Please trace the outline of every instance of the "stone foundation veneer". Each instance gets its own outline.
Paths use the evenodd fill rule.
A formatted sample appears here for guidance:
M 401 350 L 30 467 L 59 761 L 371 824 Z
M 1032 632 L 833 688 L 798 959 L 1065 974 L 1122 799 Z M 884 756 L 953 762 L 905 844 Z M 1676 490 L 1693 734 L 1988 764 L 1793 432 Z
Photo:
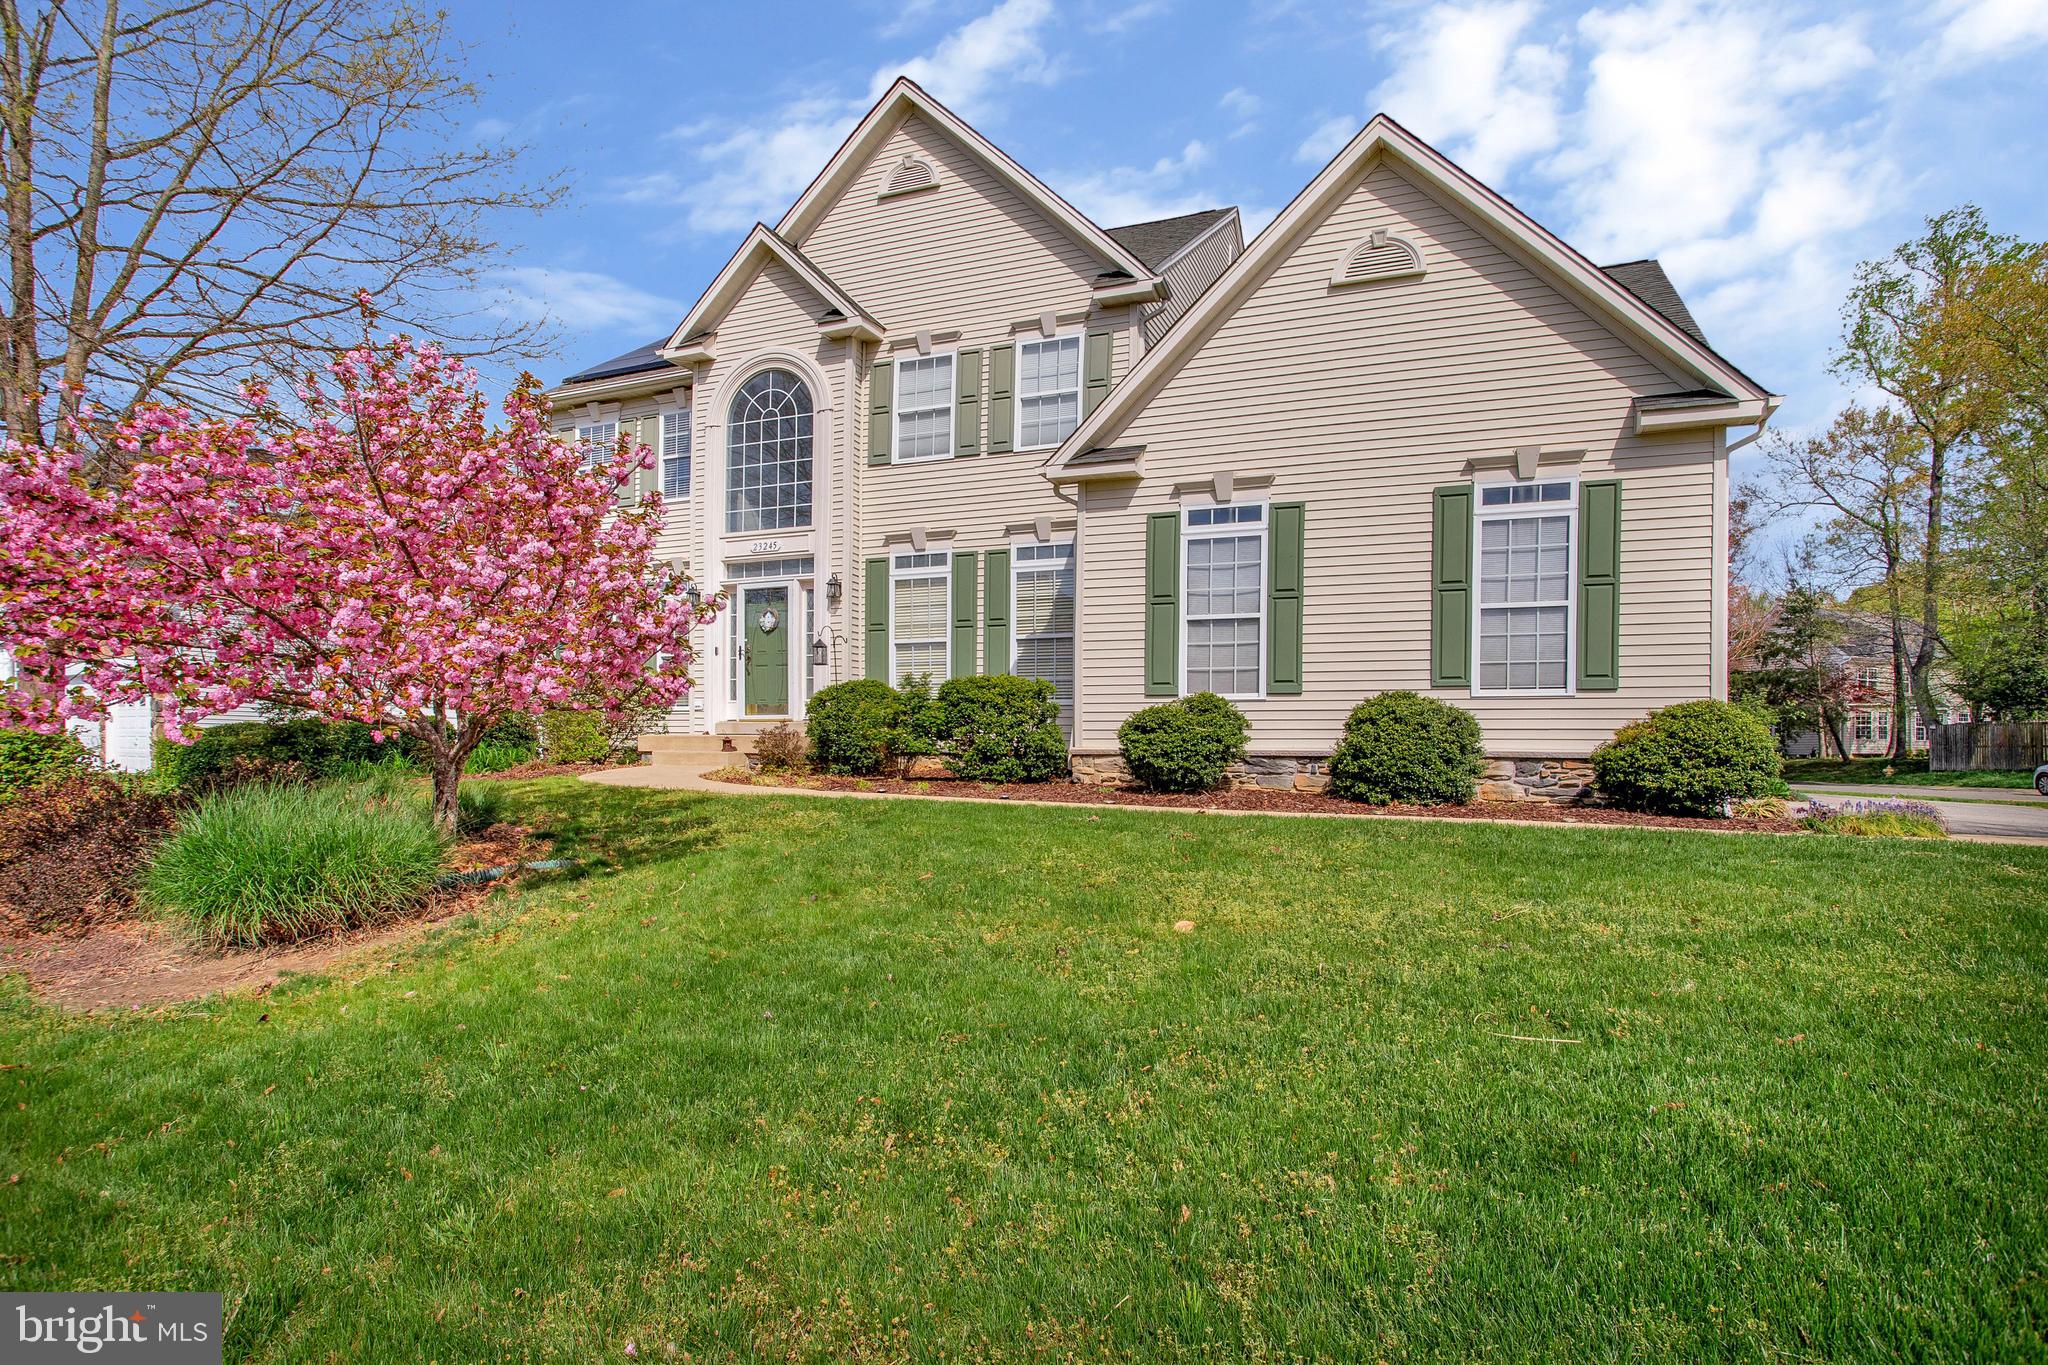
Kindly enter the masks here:
M 1593 772 L 1585 759 L 1557 758 L 1488 759 L 1476 799 L 1490 801 L 1541 801 L 1568 803 L 1590 798 Z M 1238 788 L 1257 788 L 1321 792 L 1329 783 L 1326 758 L 1252 755 L 1228 769 L 1229 785 Z M 1076 753 L 1071 756 L 1075 780 L 1104 786 L 1129 780 L 1129 771 L 1118 753 Z

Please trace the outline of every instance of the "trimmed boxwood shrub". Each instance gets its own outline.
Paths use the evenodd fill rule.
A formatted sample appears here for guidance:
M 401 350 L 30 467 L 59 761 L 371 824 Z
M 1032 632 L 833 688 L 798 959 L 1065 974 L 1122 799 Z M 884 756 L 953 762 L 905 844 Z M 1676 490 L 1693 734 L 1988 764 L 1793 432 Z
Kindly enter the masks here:
M 1134 777 L 1149 789 L 1171 792 L 1208 791 L 1220 785 L 1230 764 L 1245 757 L 1248 720 L 1235 706 L 1217 694 L 1206 692 L 1136 711 L 1118 730 L 1122 757 Z
M 1451 704 L 1410 691 L 1384 692 L 1357 705 L 1347 719 L 1343 738 L 1328 764 L 1331 794 L 1371 803 L 1466 804 L 1472 800 L 1484 768 L 1481 729 L 1472 715 Z
M 813 767 L 828 774 L 866 776 L 876 774 L 913 745 L 909 729 L 912 706 L 905 693 L 877 679 L 857 679 L 823 688 L 810 699 L 806 711 L 805 731 Z
M 88 752 L 78 738 L 66 730 L 47 734 L 23 729 L 0 729 L 0 802 L 22 789 L 86 772 Z
M 936 699 L 941 750 L 952 773 L 962 778 L 986 782 L 1025 783 L 1049 781 L 1066 775 L 1070 767 L 1052 682 L 1006 674 L 955 678 L 940 685 Z
M 539 722 L 541 755 L 550 763 L 592 763 L 606 760 L 613 752 L 613 742 L 603 713 L 563 709 L 545 712 Z
M 1725 802 L 1769 795 L 1780 789 L 1782 763 L 1768 727 L 1746 708 L 1722 701 L 1700 700 L 1671 705 L 1623 728 L 1590 756 L 1598 789 L 1623 808 L 1668 814 L 1720 815 Z

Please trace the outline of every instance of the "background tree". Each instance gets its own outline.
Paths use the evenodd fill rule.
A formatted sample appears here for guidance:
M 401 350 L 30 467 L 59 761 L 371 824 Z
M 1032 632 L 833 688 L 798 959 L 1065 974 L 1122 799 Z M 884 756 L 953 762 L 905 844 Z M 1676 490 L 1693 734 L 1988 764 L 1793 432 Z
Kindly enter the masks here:
M 1788 570 L 1789 585 L 1778 601 L 1776 622 L 1758 649 L 1757 667 L 1730 679 L 1734 698 L 1767 711 L 1782 742 L 1798 732 L 1810 730 L 1818 736 L 1823 754 L 1831 741 L 1838 754 L 1848 755 L 1849 747 L 1845 726 L 1855 687 L 1838 648 L 1842 633 L 1839 623 L 1828 614 L 1826 596 L 1799 577 L 1797 567 Z
M 1767 522 L 1765 499 L 1753 484 L 1735 486 L 1729 495 L 1729 551 L 1727 665 L 1730 682 L 1741 673 L 1759 666 L 1759 651 L 1776 620 L 1777 606 L 1755 582 L 1760 535 Z
M 1779 437 L 1767 444 L 1765 454 L 1771 478 L 1762 495 L 1774 513 L 1818 511 L 1823 519 L 1809 539 L 1809 563 L 1822 567 L 1835 580 L 1844 584 L 1873 583 L 1881 594 L 1888 628 L 1892 721 L 1889 753 L 1896 757 L 1910 752 L 1907 614 L 1910 588 L 1905 579 L 1920 564 L 1926 542 L 1925 489 L 1928 479 L 1928 447 L 1921 433 L 1892 408 L 1851 405 L 1820 435 L 1802 439 Z
M 240 380 L 252 374 L 290 375 L 318 364 L 352 336 L 357 291 L 372 292 L 386 317 L 474 356 L 530 345 L 534 329 L 491 315 L 475 288 L 493 253 L 486 221 L 499 210 L 543 208 L 558 189 L 518 179 L 514 149 L 465 142 L 461 119 L 475 99 L 442 15 L 380 0 L 41 0 L 0 0 L 0 165 L 6 177 L 6 316 L 0 324 L 0 420 L 14 439 L 41 445 L 88 397 L 117 419 L 152 401 L 218 414 L 232 409 Z
M 1845 306 L 1843 343 L 1835 362 L 1838 373 L 1868 384 L 1886 394 L 1926 447 L 1921 567 L 1922 620 L 1909 671 L 1915 707 L 1929 727 L 1939 722 L 1931 680 L 1941 634 L 1939 613 L 1948 562 L 1949 492 L 1953 458 L 1986 423 L 1981 357 L 1966 320 L 1970 295 L 1982 272 L 2004 246 L 1987 228 L 1978 208 L 1966 205 L 1928 220 L 1925 234 L 1860 267 Z
M 625 443 L 594 460 L 549 434 L 546 403 L 529 377 L 505 401 L 505 426 L 491 427 L 472 370 L 402 339 L 384 348 L 356 347 L 302 387 L 293 422 L 262 403 L 239 418 L 195 420 L 179 410 L 146 408 L 118 427 L 113 440 L 125 455 L 111 484 L 86 480 L 79 451 L 15 446 L 0 456 L 0 641 L 38 677 L 69 677 L 66 689 L 0 686 L 0 724 L 53 731 L 68 717 L 101 718 L 111 703 L 156 696 L 173 740 L 194 720 L 254 701 L 416 737 L 433 775 L 436 818 L 452 829 L 463 764 L 490 727 L 506 715 L 569 707 L 620 717 L 671 705 L 690 687 L 691 630 L 710 613 L 692 602 L 681 570 L 653 558 L 664 515 L 659 497 L 614 514 L 616 491 L 653 457 Z

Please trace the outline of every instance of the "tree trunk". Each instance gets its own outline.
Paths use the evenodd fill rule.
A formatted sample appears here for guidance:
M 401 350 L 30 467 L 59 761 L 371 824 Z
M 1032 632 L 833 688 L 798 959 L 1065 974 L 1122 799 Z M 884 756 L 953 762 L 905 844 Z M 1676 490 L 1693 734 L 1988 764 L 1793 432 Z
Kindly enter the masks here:
M 452 746 L 435 746 L 432 758 L 432 811 L 435 822 L 444 834 L 451 837 L 456 833 L 459 810 L 459 786 L 465 758 Z
M 1909 695 L 1903 613 L 1898 584 L 1898 568 L 1895 562 L 1887 567 L 1891 666 L 1891 705 L 1892 719 L 1889 755 L 1894 759 L 1911 754 L 1909 719 Z
M 1930 683 L 1936 640 L 1939 632 L 1938 601 L 1941 568 L 1946 447 L 1943 441 L 1931 440 L 1929 446 L 1927 517 L 1925 530 L 1922 623 L 1922 635 L 1912 660 L 1911 679 L 1915 707 L 1930 729 L 1937 722 Z

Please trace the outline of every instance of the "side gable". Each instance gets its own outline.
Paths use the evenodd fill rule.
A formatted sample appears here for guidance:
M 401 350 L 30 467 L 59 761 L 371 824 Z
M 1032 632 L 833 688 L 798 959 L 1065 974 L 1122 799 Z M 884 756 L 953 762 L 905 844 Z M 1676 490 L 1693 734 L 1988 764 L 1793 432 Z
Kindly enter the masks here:
M 671 335 L 661 354 L 681 364 L 710 357 L 705 338 L 716 331 L 724 316 L 763 270 L 773 265 L 801 285 L 816 305 L 810 316 L 823 336 L 878 341 L 886 335 L 884 328 L 841 287 L 798 250 L 766 227 L 758 223 Z
M 1725 398 L 1713 413 L 1694 412 L 1687 421 L 1709 416 L 1734 423 L 1758 421 L 1776 407 L 1778 399 L 1675 322 L 1385 116 L 1376 116 L 1224 273 L 1181 322 L 1047 462 L 1046 474 L 1057 479 L 1081 454 L 1118 440 L 1152 396 L 1193 360 L 1210 338 L 1287 268 L 1289 260 L 1351 202 L 1366 179 L 1393 174 L 1426 200 L 1463 220 L 1527 272 L 1570 302 L 1588 324 L 1604 329 L 1665 374 L 1664 389 L 1712 392 Z M 1316 298 L 1335 288 L 1354 294 L 1393 289 L 1428 272 L 1426 249 L 1413 276 L 1351 284 L 1338 279 L 1345 257 L 1339 253 L 1322 262 Z M 1371 244 L 1371 231 L 1362 231 L 1338 249 L 1342 253 Z M 1293 301 L 1304 320 L 1318 312 L 1313 297 Z M 1399 231 L 1399 217 L 1378 225 L 1379 230 Z

